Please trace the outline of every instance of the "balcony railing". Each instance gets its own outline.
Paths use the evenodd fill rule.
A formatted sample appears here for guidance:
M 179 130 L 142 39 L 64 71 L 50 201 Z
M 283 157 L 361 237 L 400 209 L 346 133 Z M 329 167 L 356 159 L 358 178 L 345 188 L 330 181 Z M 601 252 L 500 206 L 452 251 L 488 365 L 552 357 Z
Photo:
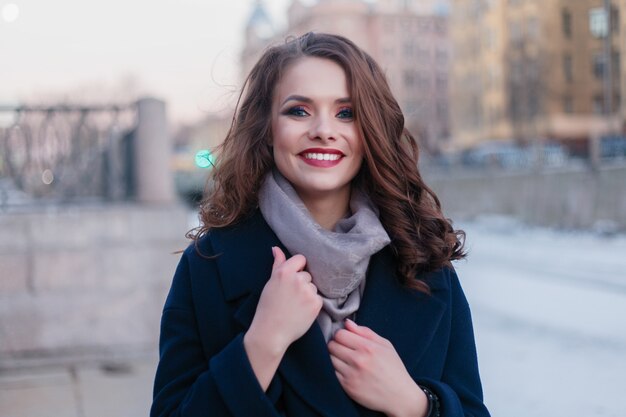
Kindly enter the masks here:
M 133 176 L 131 170 L 132 136 L 137 120 L 136 104 L 120 106 L 116 105 L 106 106 L 0 106 L 0 208 L 18 205 L 83 201 L 111 201 L 127 199 L 133 194 Z

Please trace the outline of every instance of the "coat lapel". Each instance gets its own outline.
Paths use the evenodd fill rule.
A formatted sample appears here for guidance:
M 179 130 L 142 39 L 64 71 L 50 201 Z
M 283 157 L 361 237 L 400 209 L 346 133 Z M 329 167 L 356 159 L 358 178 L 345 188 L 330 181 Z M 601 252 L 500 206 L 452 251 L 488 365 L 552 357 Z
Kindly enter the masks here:
M 371 257 L 364 294 L 357 315 L 357 323 L 369 327 L 384 338 L 390 340 L 409 371 L 415 368 L 435 334 L 446 305 L 436 297 L 437 292 L 448 287 L 447 281 L 436 272 L 426 277 L 434 296 L 429 296 L 401 286 L 393 274 L 395 270 L 394 260 L 388 247 Z M 271 246 L 280 246 L 288 257 L 288 252 L 265 221 L 258 211 L 254 216 L 233 228 L 212 231 L 211 241 L 220 273 L 220 277 L 226 300 L 234 302 L 240 300 L 234 317 L 244 330 L 248 329 L 255 314 L 260 294 L 271 273 L 272 263 Z M 309 330 L 289 347 L 278 369 L 285 382 L 308 404 L 322 415 L 351 417 L 360 415 L 354 403 L 343 390 L 336 377 L 320 327 L 315 321 Z
M 273 261 L 271 253 L 271 246 L 279 246 L 285 253 L 287 257 L 291 256 L 267 224 L 258 211 L 253 217 L 232 229 L 214 230 L 211 240 L 215 253 L 219 255 L 216 259 L 225 296 L 228 301 L 241 300 L 234 315 L 235 319 L 246 331 L 251 324 L 261 292 L 271 273 Z M 307 332 L 289 347 L 279 366 L 278 372 L 289 386 L 307 403 L 321 415 L 355 417 L 359 415 L 355 405 L 343 390 L 336 377 L 324 338 L 316 320 Z
M 366 285 L 360 308 L 357 313 L 357 323 L 368 327 L 381 336 L 391 341 L 407 369 L 410 371 L 415 368 L 433 338 L 445 310 L 445 304 L 436 297 L 437 292 L 448 287 L 447 281 L 437 271 L 425 277 L 431 288 L 431 296 L 412 290 L 407 289 L 400 284 L 393 273 L 395 269 L 394 260 L 388 247 L 371 258 Z

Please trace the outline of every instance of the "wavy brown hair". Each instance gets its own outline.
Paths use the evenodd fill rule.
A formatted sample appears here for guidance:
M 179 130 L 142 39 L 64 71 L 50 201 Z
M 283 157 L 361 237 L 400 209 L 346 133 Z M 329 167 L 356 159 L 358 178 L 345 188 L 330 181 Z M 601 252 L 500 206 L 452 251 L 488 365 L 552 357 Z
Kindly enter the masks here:
M 428 272 L 450 265 L 450 261 L 464 258 L 464 231 L 455 230 L 442 213 L 440 202 L 435 194 L 424 182 L 418 169 L 419 150 L 415 139 L 404 126 L 404 117 L 381 69 L 371 57 L 349 40 L 341 36 L 319 33 L 308 33 L 300 37 L 288 39 L 284 44 L 268 48 L 251 71 L 244 84 L 230 128 L 219 150 L 217 160 L 200 210 L 201 226 L 189 232 L 188 236 L 197 240 L 212 228 L 220 228 L 235 224 L 251 215 L 258 208 L 258 191 L 264 177 L 274 166 L 272 151 L 271 110 L 274 89 L 289 65 L 298 59 L 307 56 L 329 59 L 341 66 L 346 74 L 353 107 L 354 120 L 364 143 L 364 162 L 353 184 L 363 188 L 380 211 L 380 219 L 391 239 L 391 247 L 397 262 L 397 274 L 403 284 L 426 293 L 430 292 L 429 284 L 415 277 L 422 272 Z

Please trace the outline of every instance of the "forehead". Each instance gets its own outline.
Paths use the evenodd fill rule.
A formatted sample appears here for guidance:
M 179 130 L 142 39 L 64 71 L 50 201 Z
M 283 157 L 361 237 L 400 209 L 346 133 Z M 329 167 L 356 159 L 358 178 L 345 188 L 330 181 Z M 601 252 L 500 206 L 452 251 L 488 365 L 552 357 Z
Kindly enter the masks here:
M 346 74 L 342 67 L 335 62 L 329 59 L 314 57 L 304 57 L 297 60 L 287 67 L 281 78 L 276 86 L 275 93 L 275 97 L 279 100 L 293 94 L 301 95 L 315 99 L 332 98 L 332 99 L 348 97 L 349 93 Z

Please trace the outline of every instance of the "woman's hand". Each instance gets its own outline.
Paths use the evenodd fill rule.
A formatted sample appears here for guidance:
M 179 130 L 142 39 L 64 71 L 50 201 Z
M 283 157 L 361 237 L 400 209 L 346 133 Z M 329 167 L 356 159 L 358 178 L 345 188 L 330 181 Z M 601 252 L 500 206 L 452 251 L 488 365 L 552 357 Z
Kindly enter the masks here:
M 328 344 L 331 359 L 340 383 L 348 395 L 355 401 L 368 408 L 382 412 L 390 416 L 425 416 L 428 408 L 428 401 L 424 393 L 412 379 L 390 341 L 383 338 L 367 327 L 357 325 L 350 320 L 346 320 L 345 329 L 338 330 L 334 337 Z
M 244 337 L 244 346 L 255 374 L 264 390 L 268 387 L 282 357 L 290 344 L 302 336 L 310 327 L 320 312 L 322 305 L 322 300 L 317 291 L 310 274 L 304 270 L 306 263 L 305 257 L 301 255 L 295 255 L 287 260 L 281 248 L 273 247 L 274 262 L 271 276 L 263 290 L 251 325 Z

